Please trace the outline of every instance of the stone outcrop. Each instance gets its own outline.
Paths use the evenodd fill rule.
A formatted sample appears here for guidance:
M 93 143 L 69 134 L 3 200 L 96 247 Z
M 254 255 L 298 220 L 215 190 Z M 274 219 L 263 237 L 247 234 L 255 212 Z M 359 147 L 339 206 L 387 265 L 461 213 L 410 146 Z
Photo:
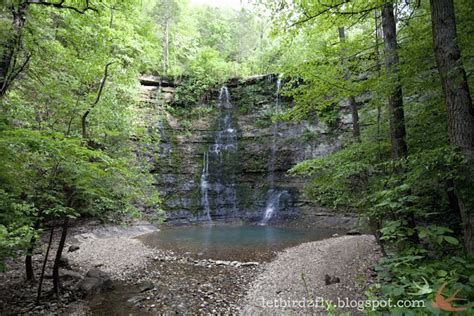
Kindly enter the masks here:
M 159 101 L 172 102 L 176 87 L 173 81 L 165 77 L 161 77 L 149 75 L 143 75 L 139 78 L 141 85 L 141 92 L 140 97 L 143 102 L 155 101 Z
M 234 153 L 224 155 L 225 163 L 220 165 L 225 168 L 224 177 L 230 169 L 235 178 L 231 181 L 236 193 L 238 212 L 218 211 L 215 201 L 216 195 L 222 194 L 222 190 L 209 190 L 210 214 L 213 220 L 232 220 L 259 221 L 264 213 L 271 181 L 274 189 L 286 192 L 281 197 L 279 209 L 273 216 L 272 220 L 293 218 L 301 214 L 314 212 L 316 205 L 304 198 L 304 179 L 288 175 L 287 171 L 301 161 L 328 154 L 336 150 L 341 145 L 341 134 L 336 134 L 316 118 L 297 123 L 279 122 L 274 126 L 271 120 L 271 113 L 277 109 L 276 76 L 256 76 L 245 80 L 231 79 L 227 84 L 230 94 L 231 118 L 236 129 L 236 149 Z M 161 119 L 156 126 L 160 134 L 160 142 L 158 151 L 148 154 L 154 165 L 153 173 L 156 177 L 156 187 L 160 191 L 163 201 L 162 209 L 166 211 L 168 221 L 190 222 L 202 218 L 203 206 L 200 187 L 205 153 L 214 142 L 219 119 L 222 113 L 217 101 L 220 87 L 216 87 L 212 94 L 210 104 L 191 106 L 181 111 L 186 114 L 173 115 L 158 106 L 157 111 L 162 111 Z M 292 101 L 283 97 L 278 97 L 278 107 L 283 108 L 292 106 Z M 349 113 L 348 109 L 342 107 L 344 120 L 340 123 L 350 127 L 350 121 L 344 113 Z M 142 79 L 144 91 L 148 89 L 152 80 Z M 149 96 L 148 104 L 155 104 L 155 96 Z M 155 78 L 153 82 L 161 82 Z M 209 168 L 217 168 L 211 164 Z M 168 100 L 174 99 L 169 95 Z M 174 88 L 174 84 L 167 84 Z

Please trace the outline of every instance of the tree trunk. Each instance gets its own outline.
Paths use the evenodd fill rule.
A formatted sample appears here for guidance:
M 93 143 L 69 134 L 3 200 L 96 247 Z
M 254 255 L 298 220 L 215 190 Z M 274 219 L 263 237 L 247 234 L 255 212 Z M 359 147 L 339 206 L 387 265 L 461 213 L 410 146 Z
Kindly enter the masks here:
M 375 63 L 376 61 L 375 69 L 378 76 L 380 76 L 381 68 L 379 44 L 380 44 L 380 38 L 383 38 L 383 32 L 381 28 L 381 24 L 379 23 L 380 17 L 380 12 L 378 8 L 374 10 L 375 34 L 375 48 L 374 52 L 375 56 Z M 381 137 L 381 120 L 382 108 L 380 102 L 377 102 L 377 148 L 379 161 L 382 161 L 381 142 L 382 138 Z
M 163 45 L 163 67 L 164 75 L 167 75 L 168 71 L 168 66 L 169 46 L 169 23 L 167 20 L 164 25 Z
M 35 280 L 34 279 L 34 271 L 32 263 L 32 255 L 31 255 L 35 247 L 31 246 L 30 246 L 27 251 L 28 251 L 26 256 L 25 257 L 25 266 L 26 280 L 31 281 Z M 30 242 L 31 245 L 33 245 L 35 242 L 36 241 L 32 239 Z
M 398 48 L 396 26 L 393 3 L 388 2 L 383 5 L 382 12 L 382 29 L 384 37 L 384 53 L 386 73 L 389 79 L 388 88 L 389 89 L 388 104 L 390 126 L 391 154 L 392 160 L 398 160 L 407 156 L 408 152 L 406 141 L 406 134 L 404 114 L 402 88 L 399 76 L 399 59 L 397 50 Z M 416 228 L 415 213 L 410 211 L 404 215 L 408 228 L 412 229 L 413 233 L 408 237 L 411 242 L 415 244 L 419 244 L 419 240 Z M 395 171 L 401 174 L 403 169 L 397 167 Z
M 82 138 L 86 139 L 88 137 L 87 132 L 87 118 L 90 113 L 95 106 L 97 105 L 100 100 L 106 81 L 108 77 L 108 71 L 109 67 L 115 62 L 110 62 L 105 65 L 103 76 L 101 80 L 96 98 L 89 109 L 85 112 L 81 118 Z
M 382 14 L 382 26 L 384 38 L 385 65 L 387 74 L 390 78 L 388 106 L 390 118 L 390 132 L 392 159 L 397 160 L 406 156 L 407 154 L 407 147 L 405 139 L 406 134 L 404 116 L 402 88 L 398 74 L 398 69 L 399 59 L 397 51 L 398 46 L 397 39 L 396 28 L 393 5 L 390 2 L 383 5 Z
M 455 181 L 452 179 L 447 179 L 445 182 L 446 189 L 446 193 L 448 198 L 448 204 L 452 214 L 455 216 L 458 225 L 454 226 L 453 230 L 456 235 L 460 236 L 464 234 L 464 230 L 461 224 L 462 224 L 461 210 L 460 209 L 459 200 L 457 195 L 455 191 Z
M 25 17 L 29 2 L 21 0 L 17 8 L 13 8 L 12 11 L 13 17 L 11 33 L 7 39 L 5 47 L 1 49 L 2 53 L 0 57 L 0 98 L 4 96 L 14 76 L 15 71 L 15 65 L 19 49 L 21 45 L 21 36 L 23 28 L 25 24 Z
M 466 251 L 470 253 L 474 252 L 474 234 L 473 226 L 474 220 L 473 201 L 469 201 L 469 192 L 461 192 L 462 187 L 472 190 L 474 186 L 474 111 L 468 85 L 466 74 L 461 61 L 461 53 L 457 41 L 454 5 L 452 0 L 430 0 L 432 21 L 433 43 L 437 65 L 441 80 L 446 103 L 448 122 L 448 131 L 450 144 L 460 149 L 466 162 L 463 172 L 466 180 L 454 182 L 455 187 L 458 198 L 458 203 L 461 215 L 464 234 L 464 244 Z
M 60 240 L 56 254 L 53 267 L 53 292 L 57 295 L 55 296 L 59 297 L 60 286 L 59 273 L 59 269 L 60 261 L 63 251 L 65 244 L 68 228 L 68 219 L 65 219 L 62 226 L 62 231 Z
M 360 131 L 359 118 L 357 104 L 354 96 L 350 96 L 348 100 L 349 101 L 349 105 L 351 109 L 352 122 L 353 128 L 353 137 L 358 141 L 360 141 Z
M 39 304 L 41 296 L 43 280 L 44 280 L 44 276 L 49 254 L 51 247 L 52 241 L 54 234 L 54 227 L 52 227 L 50 233 L 48 244 L 44 259 L 40 277 L 37 293 L 36 304 Z
M 36 241 L 36 237 L 34 236 L 33 236 L 30 241 L 30 245 L 27 251 L 27 253 L 25 259 L 25 266 L 26 278 L 29 282 L 30 281 L 34 280 L 34 272 L 32 262 L 32 255 Z M 33 228 L 35 232 L 37 232 L 40 226 L 40 219 L 42 215 L 42 211 L 40 210 L 38 214 L 38 220 L 34 223 Z
M 353 136 L 356 140 L 360 141 L 360 133 L 359 118 L 357 104 L 353 95 L 351 95 L 348 99 L 350 110 L 351 108 L 351 113 L 353 129 Z M 349 70 L 347 66 L 347 62 L 345 59 L 346 57 L 345 50 L 344 48 L 341 55 L 341 59 L 345 69 L 344 70 L 345 74 L 344 76 L 344 80 L 349 80 Z M 345 43 L 345 31 L 344 27 L 339 27 L 338 31 L 339 33 L 339 38 L 341 43 Z

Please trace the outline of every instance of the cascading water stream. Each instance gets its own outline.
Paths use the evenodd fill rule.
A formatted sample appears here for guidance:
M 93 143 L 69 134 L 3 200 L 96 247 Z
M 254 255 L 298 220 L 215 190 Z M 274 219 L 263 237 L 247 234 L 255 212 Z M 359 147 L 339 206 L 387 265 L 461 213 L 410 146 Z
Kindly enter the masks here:
M 209 169 L 208 151 L 203 154 L 203 168 L 202 172 L 200 185 L 201 191 L 201 203 L 204 209 L 204 220 L 210 222 L 212 221 L 210 214 L 209 194 L 208 193 L 209 189 L 209 185 L 208 180 L 209 172 L 208 167 Z
M 281 77 L 282 79 L 282 75 L 280 74 L 277 79 L 276 84 L 276 92 L 275 103 L 277 109 L 279 109 L 280 101 L 280 93 L 282 82 Z
M 269 175 L 268 179 L 269 185 L 269 189 L 267 193 L 267 198 L 266 202 L 265 211 L 263 217 L 259 223 L 261 225 L 266 225 L 273 216 L 275 212 L 280 208 L 280 201 L 282 196 L 288 192 L 280 190 L 275 189 L 274 177 L 274 173 L 276 169 L 276 155 L 277 149 L 276 142 L 278 135 L 278 123 L 276 122 L 272 124 L 272 134 L 271 153 L 269 165 L 268 169 L 269 171 Z M 281 78 L 280 74 L 276 82 L 276 88 L 275 107 L 278 111 L 280 104 L 280 100 Z
M 217 129 L 214 135 L 214 143 L 208 147 L 208 151 L 204 153 L 200 187 L 201 191 L 201 202 L 204 213 L 202 219 L 211 223 L 211 198 L 216 209 L 216 214 L 221 215 L 229 210 L 233 213 L 237 213 L 237 196 L 232 176 L 228 172 L 229 167 L 228 163 L 229 155 L 236 151 L 236 130 L 233 126 L 232 115 L 231 116 L 232 105 L 230 102 L 230 95 L 227 87 L 223 86 L 220 90 L 217 106 L 222 111 L 218 121 Z M 212 191 L 214 197 L 209 197 Z
M 228 108 L 228 109 L 232 107 L 231 103 L 230 102 L 230 96 L 228 88 L 226 86 L 222 86 L 219 93 L 219 97 L 218 102 L 219 100 L 218 106 L 221 107 Z

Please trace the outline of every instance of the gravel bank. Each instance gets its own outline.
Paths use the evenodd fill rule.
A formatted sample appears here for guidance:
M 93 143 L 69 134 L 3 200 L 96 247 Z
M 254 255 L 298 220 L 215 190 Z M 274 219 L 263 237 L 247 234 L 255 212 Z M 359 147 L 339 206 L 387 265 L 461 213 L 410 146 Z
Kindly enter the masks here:
M 67 253 L 68 261 L 75 269 L 84 273 L 94 266 L 106 272 L 115 280 L 115 286 L 112 291 L 91 297 L 86 306 L 82 306 L 79 313 L 71 309 L 67 313 L 84 314 L 85 309 L 87 314 L 108 315 L 154 315 L 158 313 L 199 314 L 214 314 L 218 313 L 235 314 L 240 311 L 241 303 L 249 284 L 260 270 L 258 262 L 214 260 L 186 252 L 167 250 L 149 247 L 142 243 L 135 234 L 123 237 L 107 232 L 106 234 L 86 233 L 74 236 L 75 244 L 79 246 L 78 250 Z M 145 283 L 147 290 L 142 290 Z
M 78 245 L 79 249 L 65 253 L 72 269 L 80 271 L 82 275 L 91 268 L 96 267 L 110 274 L 115 284 L 114 290 L 89 298 L 86 302 L 76 297 L 74 288 L 77 280 L 63 280 L 63 294 L 60 302 L 45 297 L 42 305 L 35 306 L 33 300 L 37 283 L 24 283 L 23 278 L 23 265 L 20 259 L 10 263 L 9 272 L 1 275 L 0 300 L 0 314 L 44 313 L 55 314 L 150 315 L 159 313 L 198 314 L 280 314 L 284 312 L 303 313 L 309 310 L 263 308 L 261 299 L 300 299 L 304 297 L 322 297 L 333 300 L 338 297 L 361 298 L 360 294 L 370 278 L 370 267 L 379 256 L 375 240 L 370 236 L 348 236 L 307 243 L 278 253 L 276 258 L 270 263 L 262 264 L 247 262 L 248 258 L 239 261 L 213 260 L 205 255 L 148 247 L 135 237 L 154 229 L 142 226 L 124 227 L 101 227 L 97 229 L 81 229 L 68 241 L 68 245 Z M 37 246 L 38 253 L 33 256 L 35 271 L 39 273 L 45 245 Z M 340 283 L 325 286 L 324 274 L 340 278 Z M 46 279 L 45 290 L 51 287 L 51 279 Z M 301 273 L 305 274 L 307 290 L 301 279 Z M 142 289 L 145 283 L 147 290 Z M 52 273 L 47 269 L 47 275 Z
M 96 267 L 110 274 L 113 279 L 120 280 L 124 280 L 129 275 L 133 274 L 147 265 L 153 256 L 154 251 L 146 246 L 138 240 L 125 237 L 112 237 L 106 238 L 91 239 L 81 243 L 79 250 L 67 254 L 67 257 L 72 265 L 85 272 L 91 268 Z
M 362 294 L 364 289 L 370 281 L 372 272 L 371 268 L 380 257 L 380 253 L 374 237 L 369 235 L 360 236 L 346 236 L 307 243 L 286 250 L 280 253 L 275 260 L 267 264 L 263 273 L 252 283 L 244 301 L 243 313 L 248 315 L 261 314 L 271 315 L 288 313 L 295 314 L 321 312 L 326 310 L 322 307 L 312 307 L 309 302 L 318 298 L 335 302 L 339 299 L 359 300 L 363 298 Z M 339 278 L 341 282 L 333 284 L 326 285 L 325 279 L 326 275 Z M 306 303 L 299 302 L 306 299 Z M 304 274 L 304 282 L 301 275 Z
M 108 225 L 92 229 L 83 233 L 73 235 L 68 246 L 72 244 L 80 247 L 73 252 L 67 252 L 67 247 L 64 255 L 73 267 L 82 272 L 86 272 L 92 268 L 98 268 L 103 271 L 109 273 L 112 278 L 116 280 L 124 280 L 146 266 L 154 255 L 154 251 L 135 238 L 133 238 L 150 232 L 157 231 L 156 227 L 148 224 L 136 223 L 126 227 L 114 225 Z

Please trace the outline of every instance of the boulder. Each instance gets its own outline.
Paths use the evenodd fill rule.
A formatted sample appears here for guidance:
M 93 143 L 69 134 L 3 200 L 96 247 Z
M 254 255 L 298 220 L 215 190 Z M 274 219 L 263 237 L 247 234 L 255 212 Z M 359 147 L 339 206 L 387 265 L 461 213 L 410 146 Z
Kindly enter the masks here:
M 104 292 L 113 288 L 113 283 L 111 277 L 107 273 L 95 268 L 93 268 L 87 272 L 86 276 L 77 284 L 77 289 L 85 295 L 83 296 L 88 296 Z
M 74 244 L 72 245 L 68 248 L 68 252 L 73 252 L 79 250 L 80 248 L 78 244 Z

